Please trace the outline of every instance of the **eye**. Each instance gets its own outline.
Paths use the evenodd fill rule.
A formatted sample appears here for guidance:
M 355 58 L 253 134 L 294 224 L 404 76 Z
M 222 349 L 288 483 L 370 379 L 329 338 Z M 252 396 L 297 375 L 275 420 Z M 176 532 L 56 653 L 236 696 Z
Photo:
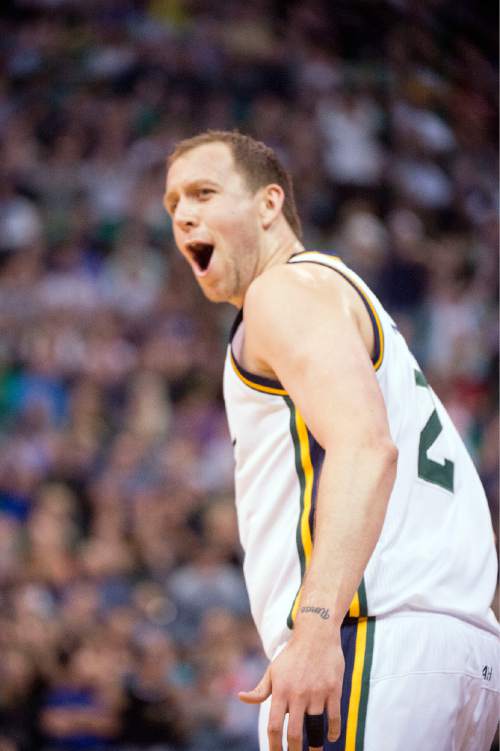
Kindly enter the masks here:
M 167 207 L 167 212 L 171 215 L 175 212 L 176 206 L 177 208 L 178 202 L 177 201 L 173 201 L 169 203 Z
M 213 189 L 209 188 L 200 188 L 197 192 L 197 196 L 202 199 L 206 199 L 210 197 L 215 191 Z

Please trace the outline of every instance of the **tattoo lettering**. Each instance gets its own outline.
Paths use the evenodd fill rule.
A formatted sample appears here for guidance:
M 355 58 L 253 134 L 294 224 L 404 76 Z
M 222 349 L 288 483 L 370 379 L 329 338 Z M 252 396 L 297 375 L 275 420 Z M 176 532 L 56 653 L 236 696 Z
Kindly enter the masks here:
M 328 608 L 315 607 L 311 606 L 305 606 L 300 608 L 300 612 L 305 613 L 309 612 L 318 614 L 323 619 L 329 619 L 330 616 Z

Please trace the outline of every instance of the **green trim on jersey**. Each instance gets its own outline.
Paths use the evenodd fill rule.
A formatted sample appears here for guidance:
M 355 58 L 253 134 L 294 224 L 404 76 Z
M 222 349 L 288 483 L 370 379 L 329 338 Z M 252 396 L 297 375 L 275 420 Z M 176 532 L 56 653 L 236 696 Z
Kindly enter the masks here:
M 374 642 L 375 632 L 375 617 L 369 617 L 367 621 L 366 643 L 362 679 L 361 691 L 359 704 L 355 751 L 363 751 L 364 747 L 364 741 L 369 690 L 369 684 L 373 659 Z
M 364 579 L 363 577 L 360 584 L 358 589 L 359 607 L 359 616 L 368 616 L 368 609 L 366 592 L 366 588 Z
M 287 617 L 287 625 L 289 629 L 293 629 L 304 578 L 312 551 L 312 531 L 310 525 L 310 514 L 313 501 L 312 494 L 314 482 L 314 468 L 311 461 L 310 445 L 306 426 L 289 395 L 282 398 L 290 411 L 290 431 L 293 441 L 295 466 L 300 488 L 300 510 L 296 530 L 296 543 L 300 565 L 300 584 Z M 365 581 L 363 577 L 346 616 L 358 618 L 368 616 L 368 610 Z M 298 432 L 302 431 L 302 440 Z
M 305 489 L 305 475 L 301 457 L 301 448 L 296 423 L 296 408 L 292 401 L 288 396 L 282 397 L 290 411 L 290 431 L 292 436 L 294 448 L 295 466 L 300 486 L 300 511 L 296 531 L 296 544 L 300 562 L 301 580 L 298 590 L 290 609 L 287 619 L 287 624 L 288 628 L 293 629 L 294 623 L 293 616 L 293 612 L 302 587 L 302 582 L 305 574 L 306 566 L 305 552 L 302 538 L 301 529 L 302 516 L 304 511 Z

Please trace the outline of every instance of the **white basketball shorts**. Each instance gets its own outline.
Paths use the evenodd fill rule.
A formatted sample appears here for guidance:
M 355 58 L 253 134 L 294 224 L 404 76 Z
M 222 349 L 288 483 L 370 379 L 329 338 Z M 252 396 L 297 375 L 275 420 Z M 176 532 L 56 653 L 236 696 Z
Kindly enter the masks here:
M 342 642 L 346 666 L 341 703 L 342 733 L 338 741 L 324 744 L 324 751 L 421 751 L 426 748 L 435 751 L 489 751 L 499 719 L 500 701 L 500 643 L 497 636 L 452 616 L 428 613 L 403 612 L 384 617 L 346 620 L 342 627 Z M 268 751 L 267 726 L 270 704 L 270 698 L 260 707 L 259 734 L 261 751 Z M 282 747 L 286 749 L 286 722 Z M 304 731 L 304 750 L 308 747 Z

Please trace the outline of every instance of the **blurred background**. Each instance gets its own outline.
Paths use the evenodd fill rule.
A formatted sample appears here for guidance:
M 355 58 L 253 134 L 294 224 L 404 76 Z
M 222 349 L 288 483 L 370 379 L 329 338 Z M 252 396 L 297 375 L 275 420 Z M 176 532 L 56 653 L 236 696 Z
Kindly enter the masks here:
M 150 750 L 257 751 L 255 709 L 238 703 L 236 691 L 253 687 L 266 664 L 248 610 L 232 496 L 232 458 L 221 397 L 221 375 L 226 338 L 235 310 L 206 303 L 174 247 L 168 219 L 162 208 L 166 158 L 176 141 L 207 128 L 238 128 L 272 145 L 293 175 L 308 248 L 332 248 L 372 286 L 398 323 L 468 445 L 485 485 L 496 525 L 498 516 L 497 279 L 498 212 L 497 151 L 497 22 L 495 6 L 464 0 L 310 0 L 306 3 L 262 0 L 240 3 L 215 0 L 3 0 L 0 27 L 0 751 Z

